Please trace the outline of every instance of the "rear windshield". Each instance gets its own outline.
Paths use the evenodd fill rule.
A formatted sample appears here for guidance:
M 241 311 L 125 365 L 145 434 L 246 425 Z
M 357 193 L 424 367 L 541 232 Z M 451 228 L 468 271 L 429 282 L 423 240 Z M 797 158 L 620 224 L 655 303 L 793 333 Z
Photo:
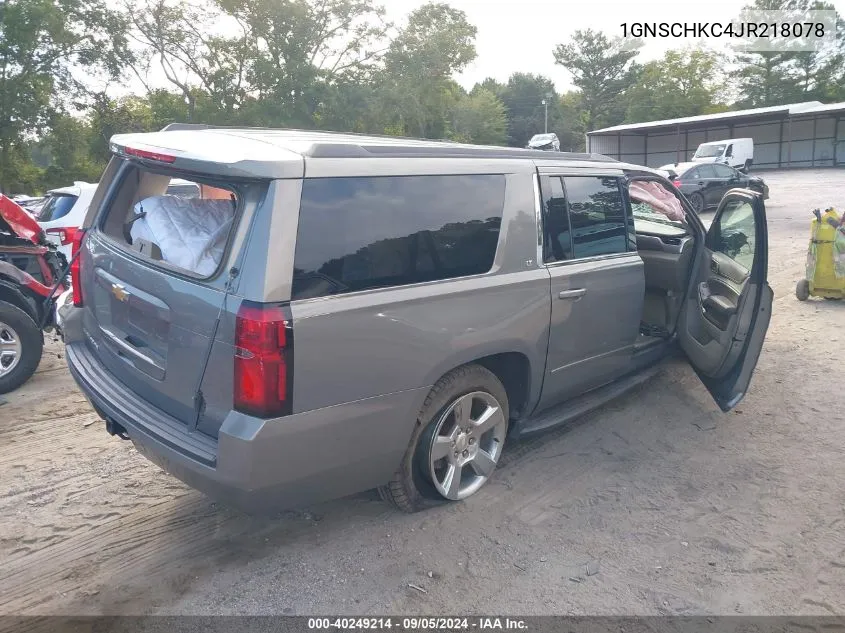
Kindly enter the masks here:
M 186 182 L 181 176 L 175 185 L 170 184 L 175 177 L 163 172 L 153 171 L 141 166 L 131 165 L 122 172 L 119 185 L 99 221 L 101 231 L 119 244 L 131 250 L 138 256 L 176 268 L 191 275 L 204 278 L 211 277 L 220 267 L 240 206 L 241 199 L 237 185 L 210 181 Z
M 72 209 L 78 198 L 77 196 L 68 194 L 49 194 L 38 216 L 39 222 L 46 222 L 60 219 L 66 216 Z

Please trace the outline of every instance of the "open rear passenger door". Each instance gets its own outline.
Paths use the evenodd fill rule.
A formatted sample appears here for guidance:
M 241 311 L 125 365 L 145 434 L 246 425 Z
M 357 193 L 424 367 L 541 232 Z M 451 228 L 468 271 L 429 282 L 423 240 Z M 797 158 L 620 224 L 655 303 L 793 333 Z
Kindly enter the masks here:
M 765 207 L 761 196 L 748 190 L 730 190 L 722 200 L 706 237 L 703 255 L 698 260 L 698 270 L 693 273 L 693 286 L 686 300 L 679 329 L 680 343 L 690 362 L 722 410 L 729 411 L 739 403 L 746 393 L 760 354 L 769 323 L 773 299 L 773 293 L 767 282 L 767 264 L 768 246 Z

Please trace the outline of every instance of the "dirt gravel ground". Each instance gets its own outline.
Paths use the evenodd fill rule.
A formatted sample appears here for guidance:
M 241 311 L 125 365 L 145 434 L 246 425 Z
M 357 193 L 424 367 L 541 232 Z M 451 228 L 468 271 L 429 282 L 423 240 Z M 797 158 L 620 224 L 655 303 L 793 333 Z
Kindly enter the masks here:
M 721 415 L 689 367 L 679 361 L 668 364 L 662 374 L 634 392 L 567 427 L 507 451 L 506 461 L 487 488 L 466 502 L 411 516 L 395 513 L 369 493 L 268 519 L 251 518 L 213 504 L 146 461 L 127 443 L 109 437 L 66 372 L 59 343 L 51 343 L 36 377 L 0 408 L 0 614 L 476 614 L 845 614 L 845 336 L 845 302 L 796 301 L 794 283 L 802 276 L 812 207 L 834 205 L 845 210 L 845 171 L 815 170 L 764 174 L 773 192 L 769 202 L 770 282 L 777 294 L 769 335 L 749 395 L 734 413 Z

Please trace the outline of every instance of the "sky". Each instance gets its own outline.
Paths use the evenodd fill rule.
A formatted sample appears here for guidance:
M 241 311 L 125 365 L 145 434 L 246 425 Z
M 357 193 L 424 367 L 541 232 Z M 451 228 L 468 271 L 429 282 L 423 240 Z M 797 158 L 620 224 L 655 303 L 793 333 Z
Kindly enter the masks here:
M 622 36 L 621 24 L 635 22 L 729 22 L 747 2 L 740 0 L 645 0 L 641 1 L 591 0 L 446 0 L 452 7 L 465 11 L 469 21 L 478 28 L 476 46 L 478 57 L 457 79 L 466 89 L 489 76 L 504 82 L 514 71 L 531 72 L 549 77 L 560 93 L 571 87 L 568 73 L 554 62 L 553 51 L 557 44 L 566 43 L 575 30 L 590 28 L 603 31 L 609 36 Z M 638 55 L 641 62 L 659 58 L 667 50 L 695 44 L 693 39 L 648 39 Z M 400 25 L 412 10 L 423 4 L 423 0 L 382 0 L 390 20 Z M 833 0 L 833 4 L 840 14 L 845 14 L 845 0 Z M 722 40 L 715 40 L 715 49 L 724 44 Z

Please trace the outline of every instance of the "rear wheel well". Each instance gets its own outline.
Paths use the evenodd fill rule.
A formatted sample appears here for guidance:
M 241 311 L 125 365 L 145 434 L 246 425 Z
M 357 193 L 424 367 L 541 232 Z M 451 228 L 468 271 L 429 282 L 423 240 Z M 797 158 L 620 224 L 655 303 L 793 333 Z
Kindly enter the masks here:
M 22 310 L 38 324 L 39 321 L 38 311 L 31 301 L 21 292 L 3 283 L 2 277 L 0 280 L 0 301 L 13 305 Z
M 524 414 L 529 394 L 530 384 L 530 363 L 528 357 L 517 351 L 492 355 L 477 359 L 474 363 L 483 366 L 494 374 L 504 386 L 507 394 L 511 419 L 518 419 Z

